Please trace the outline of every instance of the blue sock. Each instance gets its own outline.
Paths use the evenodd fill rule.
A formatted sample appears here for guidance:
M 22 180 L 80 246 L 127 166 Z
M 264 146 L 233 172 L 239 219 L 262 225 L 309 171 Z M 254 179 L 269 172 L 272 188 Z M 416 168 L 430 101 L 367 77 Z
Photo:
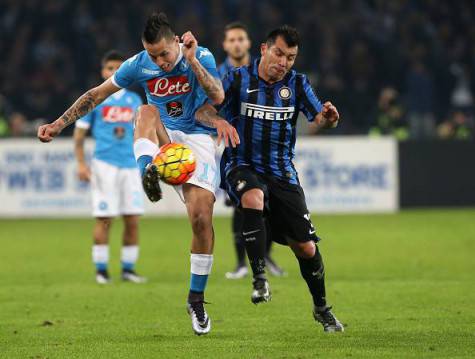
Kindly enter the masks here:
M 142 155 L 137 159 L 137 163 L 142 177 L 144 175 L 145 169 L 148 164 L 152 162 L 153 159 L 152 156 L 146 155 Z
M 125 271 L 132 271 L 134 268 L 134 263 L 126 262 L 122 262 L 122 270 Z
M 190 288 L 191 291 L 201 293 L 205 291 L 206 286 L 208 278 L 208 275 L 200 275 L 191 273 Z
M 95 263 L 96 269 L 98 271 L 106 271 L 107 269 L 107 263 L 102 263 L 103 262 L 99 263 Z

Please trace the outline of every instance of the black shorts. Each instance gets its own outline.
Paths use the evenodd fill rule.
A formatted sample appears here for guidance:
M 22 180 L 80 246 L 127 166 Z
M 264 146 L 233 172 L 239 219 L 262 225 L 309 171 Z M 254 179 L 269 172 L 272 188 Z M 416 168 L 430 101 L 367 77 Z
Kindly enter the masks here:
M 260 189 L 264 192 L 265 202 L 264 213 L 268 221 L 271 239 L 279 244 L 288 245 L 288 239 L 300 242 L 305 242 L 312 241 L 317 242 L 320 240 L 310 219 L 310 215 L 306 205 L 305 196 L 302 187 L 298 185 L 291 184 L 267 175 L 261 174 L 246 166 L 242 166 L 234 169 L 227 175 L 226 180 L 227 191 L 231 199 L 239 206 L 242 194 L 251 189 Z

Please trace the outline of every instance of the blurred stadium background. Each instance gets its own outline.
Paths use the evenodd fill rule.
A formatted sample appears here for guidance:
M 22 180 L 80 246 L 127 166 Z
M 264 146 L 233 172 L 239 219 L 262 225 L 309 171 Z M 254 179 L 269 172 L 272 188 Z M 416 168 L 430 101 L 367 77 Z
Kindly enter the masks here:
M 475 2 L 470 0 L 447 1 L 379 0 L 283 1 L 279 0 L 121 1 L 1 0 L 0 11 L 0 199 L 0 357 L 184 357 L 197 356 L 249 358 L 366 357 L 473 357 L 475 353 L 475 268 L 473 261 L 475 242 L 475 154 Z M 221 47 L 224 25 L 238 19 L 249 27 L 254 56 L 267 31 L 285 22 L 298 28 L 303 41 L 295 68 L 308 74 L 320 99 L 329 99 L 338 107 L 343 121 L 338 129 L 313 135 L 301 120 L 296 160 L 308 201 L 321 234 L 326 240 L 321 244 L 327 259 L 329 297 L 349 331 L 342 337 L 324 337 L 311 321 L 306 290 L 293 260 L 285 248 L 275 247 L 275 256 L 288 272 L 288 278 L 274 279 L 275 301 L 261 311 L 247 304 L 250 283 L 225 281 L 224 272 L 234 264 L 229 217 L 220 197 L 217 203 L 217 259 L 210 285 L 211 315 L 216 318 L 215 332 L 203 341 L 192 337 L 183 304 L 187 283 L 189 231 L 179 199 L 168 187 L 163 203 L 148 207 L 149 216 L 173 214 L 178 217 L 145 218 L 141 223 L 142 269 L 151 282 L 140 288 L 115 283 L 104 291 L 92 282 L 89 247 L 91 229 L 89 187 L 77 181 L 70 127 L 51 145 L 40 144 L 35 138 L 37 126 L 56 119 L 81 93 L 100 82 L 100 56 L 113 47 L 130 56 L 141 50 L 140 34 L 145 17 L 156 8 L 167 13 L 178 34 L 192 29 L 200 44 L 211 49 L 219 63 L 225 59 Z M 119 238 L 111 238 L 117 251 Z

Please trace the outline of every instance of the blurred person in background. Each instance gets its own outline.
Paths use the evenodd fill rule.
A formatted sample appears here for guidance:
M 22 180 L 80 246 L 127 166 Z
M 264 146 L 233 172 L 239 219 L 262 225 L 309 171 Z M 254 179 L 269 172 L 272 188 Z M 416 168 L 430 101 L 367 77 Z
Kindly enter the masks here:
M 218 71 L 222 80 L 232 70 L 238 67 L 250 65 L 252 58 L 250 53 L 251 43 L 246 25 L 239 22 L 232 22 L 225 27 L 224 32 L 223 49 L 227 56 L 224 62 L 218 66 Z M 232 201 L 227 198 L 226 205 L 233 206 L 232 225 L 232 229 L 237 259 L 237 264 L 235 270 L 230 272 L 225 272 L 225 277 L 229 279 L 241 279 L 248 275 L 248 269 L 246 265 L 246 255 L 245 244 L 240 233 L 243 218 L 241 210 L 237 207 L 232 205 Z M 266 257 L 266 263 L 270 273 L 276 276 L 283 276 L 285 273 L 270 256 L 272 241 L 268 236 L 267 240 Z
M 96 268 L 96 282 L 100 284 L 106 284 L 110 282 L 110 277 L 108 269 L 109 257 L 109 235 L 113 217 L 122 216 L 124 224 L 123 243 L 121 254 L 122 280 L 135 283 L 142 283 L 147 280 L 135 272 L 135 266 L 139 253 L 139 217 L 144 211 L 143 194 L 140 176 L 135 159 L 133 149 L 133 120 L 135 112 L 142 103 L 140 97 L 135 93 L 124 88 L 109 97 L 88 114 L 76 122 L 74 133 L 75 153 L 78 166 L 78 176 L 81 181 L 91 181 L 92 202 L 93 206 L 92 212 L 96 220 L 93 232 L 92 260 Z M 124 61 L 124 56 L 113 50 L 106 53 L 103 57 L 101 75 L 104 80 L 109 79 L 117 70 Z M 95 140 L 95 149 L 91 167 L 87 165 L 84 150 L 84 143 L 88 130 L 92 130 L 92 135 Z
M 405 119 L 405 112 L 399 97 L 397 90 L 391 87 L 386 87 L 381 90 L 378 102 L 378 107 L 375 113 L 373 127 L 372 126 L 369 132 L 370 136 L 392 135 L 399 140 L 405 140 L 409 138 L 409 133 L 406 120 Z
M 452 139 L 457 140 L 470 140 L 474 139 L 475 132 L 473 115 L 472 117 L 464 111 L 460 110 L 456 110 L 450 115 L 449 119 L 441 123 L 437 128 L 437 132 L 438 138 L 446 140 Z
M 19 112 L 15 112 L 10 115 L 9 120 L 9 135 L 12 137 L 24 137 L 30 134 L 32 133 L 28 133 L 28 123 L 27 119 L 25 115 Z

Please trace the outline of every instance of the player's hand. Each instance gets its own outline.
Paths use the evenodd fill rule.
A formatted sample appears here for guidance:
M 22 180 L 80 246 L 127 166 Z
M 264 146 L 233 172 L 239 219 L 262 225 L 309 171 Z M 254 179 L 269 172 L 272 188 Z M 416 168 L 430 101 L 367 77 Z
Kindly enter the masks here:
M 53 123 L 43 125 L 38 128 L 37 136 L 42 143 L 51 142 L 55 136 L 56 137 L 61 132 L 62 128 L 60 124 L 56 121 L 52 122 Z
M 218 136 L 217 139 L 217 144 L 219 145 L 223 139 L 224 140 L 225 146 L 229 147 L 230 143 L 233 148 L 240 144 L 240 139 L 238 134 L 235 128 L 225 120 L 221 119 L 216 121 L 216 128 Z
M 328 101 L 324 103 L 323 108 L 321 112 L 322 116 L 326 123 L 326 127 L 330 127 L 331 128 L 335 127 L 338 123 L 339 119 L 339 115 L 338 111 L 334 105 L 330 102 Z
M 198 44 L 197 40 L 196 39 L 193 34 L 189 31 L 182 35 L 181 39 L 183 43 L 183 49 L 182 47 L 183 55 L 188 62 L 194 61 L 196 58 L 196 51 Z
M 78 178 L 82 181 L 89 182 L 91 177 L 91 172 L 89 167 L 84 163 L 79 163 L 78 168 Z

